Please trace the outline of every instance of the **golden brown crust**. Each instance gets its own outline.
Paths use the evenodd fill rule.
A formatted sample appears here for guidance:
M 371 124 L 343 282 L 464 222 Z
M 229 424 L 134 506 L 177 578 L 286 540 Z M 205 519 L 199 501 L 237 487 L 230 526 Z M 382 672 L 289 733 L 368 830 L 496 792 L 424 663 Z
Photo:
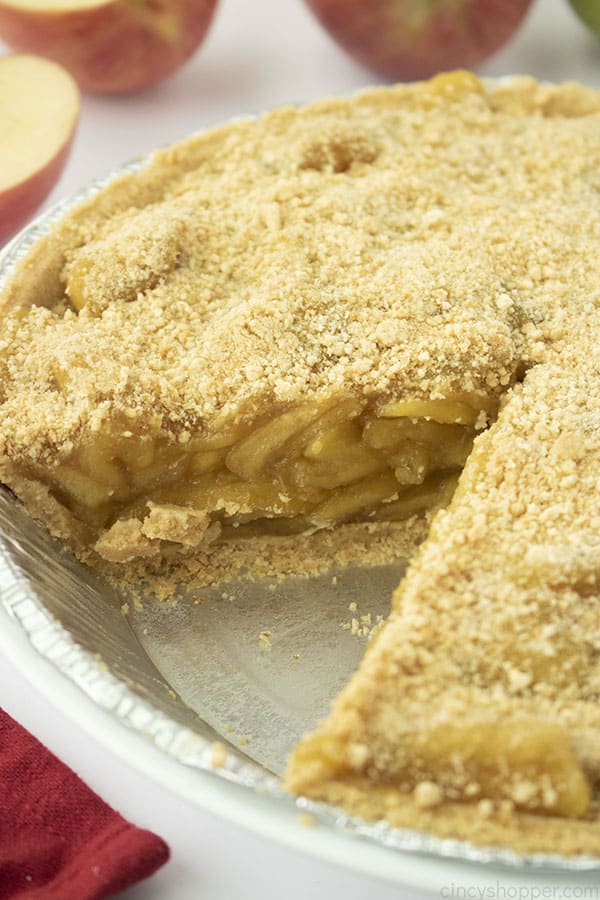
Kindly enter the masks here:
M 396 787 L 374 783 L 372 779 L 346 777 L 338 779 L 332 778 L 311 794 L 315 798 L 343 808 L 347 812 L 370 821 L 385 819 L 394 827 L 431 833 L 440 838 L 465 840 L 475 845 L 510 848 L 525 854 L 551 853 L 567 856 L 597 856 L 599 845 L 598 809 L 589 821 L 569 820 L 517 812 L 510 803 L 480 801 L 475 803 L 442 802 L 430 808 L 417 802 L 413 796 L 399 791 Z

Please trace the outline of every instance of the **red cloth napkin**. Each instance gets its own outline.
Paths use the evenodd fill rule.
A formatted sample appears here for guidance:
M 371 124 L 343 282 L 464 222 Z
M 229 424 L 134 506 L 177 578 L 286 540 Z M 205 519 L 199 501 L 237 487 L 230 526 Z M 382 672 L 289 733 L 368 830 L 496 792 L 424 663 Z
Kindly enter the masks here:
M 169 858 L 169 848 L 161 838 L 126 821 L 86 786 L 76 774 L 62 763 L 0 708 L 0 900 L 99 900 L 120 891 L 149 876 Z

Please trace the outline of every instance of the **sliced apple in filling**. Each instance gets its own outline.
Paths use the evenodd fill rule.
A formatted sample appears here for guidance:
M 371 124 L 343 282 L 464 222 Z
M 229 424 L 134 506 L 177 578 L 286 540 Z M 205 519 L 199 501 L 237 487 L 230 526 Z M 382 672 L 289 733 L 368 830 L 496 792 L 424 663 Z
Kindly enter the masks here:
M 404 734 L 396 749 L 396 758 L 388 756 L 385 776 L 378 776 L 369 745 L 356 740 L 356 735 L 336 735 L 320 733 L 302 741 L 293 752 L 288 785 L 293 792 L 328 797 L 324 787 L 340 782 L 358 787 L 365 778 L 387 786 L 399 788 L 409 797 L 412 792 L 421 805 L 419 785 L 435 784 L 438 802 L 457 800 L 473 802 L 483 799 L 508 802 L 518 809 L 547 815 L 579 818 L 589 812 L 591 797 L 590 787 L 568 734 L 563 727 L 529 717 L 490 721 L 484 709 L 478 718 L 476 714 L 462 724 L 447 721 L 435 727 Z
M 106 558 L 117 561 L 160 552 L 160 541 L 188 544 L 193 541 L 256 534 L 267 521 L 270 533 L 312 530 L 344 522 L 399 520 L 448 503 L 477 432 L 495 412 L 496 400 L 470 395 L 445 399 L 367 402 L 351 396 L 327 398 L 265 413 L 244 425 L 223 424 L 195 435 L 183 433 L 178 442 L 166 438 L 158 422 L 141 425 L 117 419 L 90 443 L 84 444 L 53 469 L 41 469 L 29 473 L 43 481 L 80 524 L 80 536 Z M 190 514 L 195 524 L 182 529 Z M 155 526 L 161 509 L 161 529 Z

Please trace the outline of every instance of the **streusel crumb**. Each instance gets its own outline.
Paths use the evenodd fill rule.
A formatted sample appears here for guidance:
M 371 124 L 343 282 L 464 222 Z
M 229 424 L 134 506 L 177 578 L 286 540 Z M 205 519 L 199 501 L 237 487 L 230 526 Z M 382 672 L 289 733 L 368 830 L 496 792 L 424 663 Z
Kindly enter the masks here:
M 424 485 L 446 502 L 395 595 L 391 616 L 374 634 L 359 670 L 339 696 L 328 719 L 300 743 L 291 757 L 286 786 L 370 818 L 384 817 L 394 825 L 528 851 L 600 854 L 600 348 L 600 94 L 575 85 L 544 86 L 524 77 L 490 89 L 461 72 L 421 85 L 367 91 L 352 99 L 326 101 L 228 125 L 156 154 L 144 171 L 122 177 L 71 213 L 34 247 L 3 294 L 0 333 L 0 477 L 53 533 L 71 541 L 80 555 L 122 580 L 154 579 L 165 597 L 180 583 L 195 585 L 225 577 L 318 569 L 330 562 L 412 554 L 429 525 L 429 514 L 411 505 Z M 273 447 L 261 429 L 276 420 L 282 445 L 292 445 L 298 421 L 307 440 L 280 480 L 250 465 L 267 459 Z M 395 416 L 410 435 L 401 458 L 377 470 Z M 290 528 L 285 534 L 243 532 L 260 503 Z M 437 441 L 438 469 L 455 477 L 426 482 L 435 434 L 454 432 L 454 457 Z M 184 475 L 163 497 L 159 479 L 193 463 L 197 508 Z M 336 483 L 325 500 L 318 480 L 360 465 L 361 480 Z M 310 431 L 317 415 L 333 415 L 329 402 L 347 415 L 317 436 Z M 341 449 L 339 462 L 313 465 L 329 441 Z M 295 508 L 308 471 L 314 506 Z M 365 490 L 365 521 L 355 521 L 352 494 Z M 326 515 L 337 502 L 343 527 L 335 531 Z M 124 470 L 149 488 L 133 497 Z M 386 522 L 403 499 L 403 522 Z M 117 464 L 103 446 L 118 441 Z M 234 476 L 243 482 L 236 495 L 228 493 Z M 451 501 L 454 479 L 469 456 Z M 352 462 L 342 457 L 354 439 Z

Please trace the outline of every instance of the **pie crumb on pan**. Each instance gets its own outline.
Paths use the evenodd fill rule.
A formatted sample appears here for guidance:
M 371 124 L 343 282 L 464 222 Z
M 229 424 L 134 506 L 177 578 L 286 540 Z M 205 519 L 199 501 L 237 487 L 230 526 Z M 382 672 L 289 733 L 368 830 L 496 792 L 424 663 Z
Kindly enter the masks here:
M 334 702 L 331 713 L 292 753 L 285 781 L 289 790 L 342 806 L 352 813 L 479 843 L 571 855 L 600 853 L 600 349 L 600 94 L 577 85 L 543 86 L 526 77 L 491 87 L 460 71 L 424 83 L 373 90 L 224 126 L 157 153 L 140 173 L 121 177 L 66 216 L 31 249 L 0 299 L 0 478 L 53 534 L 67 542 L 81 559 L 130 584 L 145 578 L 166 595 L 179 583 L 198 583 L 249 571 L 308 571 L 327 562 L 410 554 L 414 559 L 356 674 Z

